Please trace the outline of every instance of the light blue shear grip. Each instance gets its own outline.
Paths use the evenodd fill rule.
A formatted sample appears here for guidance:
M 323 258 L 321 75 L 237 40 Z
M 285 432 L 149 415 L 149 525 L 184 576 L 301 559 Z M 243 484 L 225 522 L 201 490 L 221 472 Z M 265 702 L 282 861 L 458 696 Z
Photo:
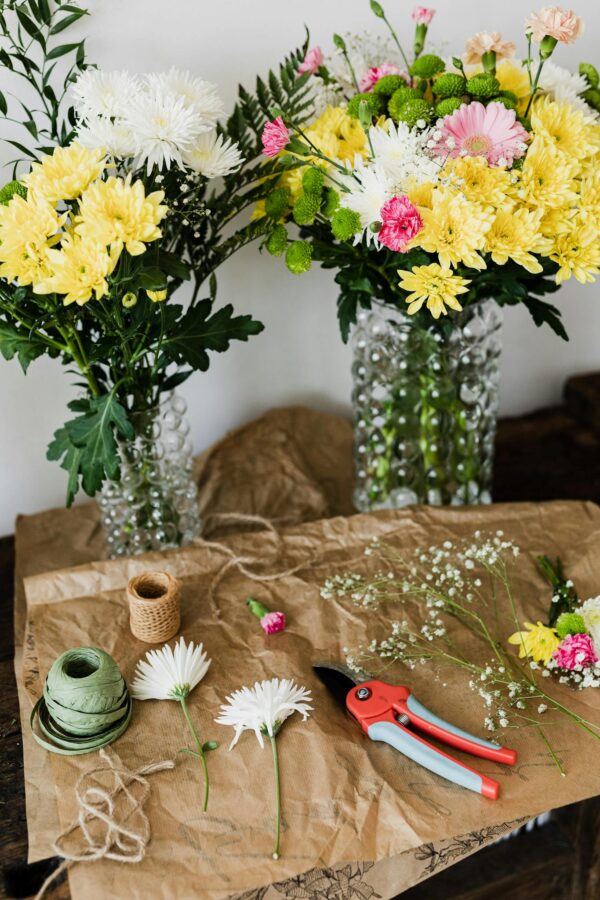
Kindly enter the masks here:
M 477 737 L 445 721 L 433 713 L 425 707 L 411 694 L 407 699 L 406 704 L 409 711 L 430 723 L 439 727 L 459 737 L 466 739 L 483 747 L 495 750 L 503 749 L 497 744 Z
M 390 722 L 376 722 L 368 727 L 368 735 L 372 740 L 385 742 L 420 765 L 448 780 L 463 787 L 480 794 L 482 793 L 482 779 L 478 774 L 465 768 L 458 763 L 442 755 L 422 742 L 400 727 Z

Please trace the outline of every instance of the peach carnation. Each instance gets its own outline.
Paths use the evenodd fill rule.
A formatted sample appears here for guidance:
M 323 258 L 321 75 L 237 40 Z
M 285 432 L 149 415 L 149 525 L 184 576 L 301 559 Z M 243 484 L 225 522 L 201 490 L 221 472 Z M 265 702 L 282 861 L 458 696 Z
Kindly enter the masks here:
M 478 32 L 467 41 L 463 58 L 466 65 L 475 65 L 481 62 L 481 59 L 484 53 L 492 51 L 496 53 L 496 59 L 499 60 L 512 57 L 516 50 L 516 45 L 510 41 L 503 41 L 500 32 Z
M 561 43 L 567 44 L 574 43 L 584 32 L 584 22 L 571 10 L 566 10 L 557 6 L 542 8 L 539 12 L 530 14 L 525 23 L 526 31 L 531 33 L 534 41 L 541 41 L 545 36 L 549 36 Z

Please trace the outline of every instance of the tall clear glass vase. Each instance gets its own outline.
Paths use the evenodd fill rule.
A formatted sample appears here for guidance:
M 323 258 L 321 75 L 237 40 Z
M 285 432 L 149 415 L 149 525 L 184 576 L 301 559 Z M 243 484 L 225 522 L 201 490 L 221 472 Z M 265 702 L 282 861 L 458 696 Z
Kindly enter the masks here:
M 493 300 L 485 300 L 468 307 L 454 319 L 451 329 L 442 329 L 434 323 L 424 326 L 415 318 L 382 304 L 360 314 L 353 338 L 353 401 L 355 436 L 355 506 L 362 511 L 406 506 L 410 504 L 451 505 L 491 503 L 492 465 L 499 396 L 499 363 L 501 352 L 502 311 Z
M 112 558 L 177 547 L 189 542 L 200 534 L 201 522 L 198 509 L 197 490 L 192 471 L 192 447 L 188 438 L 189 424 L 185 418 L 186 402 L 175 394 L 169 394 L 156 406 L 129 415 L 135 431 L 135 437 L 130 441 L 119 441 L 120 469 L 120 480 L 105 482 L 98 497 L 108 554 Z

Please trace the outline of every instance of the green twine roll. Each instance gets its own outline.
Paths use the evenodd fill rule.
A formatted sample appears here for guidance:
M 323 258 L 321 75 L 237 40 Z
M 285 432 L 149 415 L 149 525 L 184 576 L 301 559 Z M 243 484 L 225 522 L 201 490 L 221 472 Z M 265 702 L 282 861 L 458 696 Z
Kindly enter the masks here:
M 30 719 L 33 735 L 36 741 L 47 750 L 64 755 L 79 755 L 98 749 L 112 742 L 124 732 L 131 719 L 132 703 L 123 677 L 114 659 L 99 648 L 83 647 L 67 651 L 56 660 L 47 675 L 42 696 L 34 706 Z M 40 734 L 33 728 L 36 716 Z

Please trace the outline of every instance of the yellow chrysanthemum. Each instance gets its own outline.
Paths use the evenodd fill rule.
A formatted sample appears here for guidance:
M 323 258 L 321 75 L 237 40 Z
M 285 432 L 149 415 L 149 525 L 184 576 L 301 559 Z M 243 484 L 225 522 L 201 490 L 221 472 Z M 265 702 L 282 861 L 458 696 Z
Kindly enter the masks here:
M 165 301 L 167 298 L 167 290 L 161 290 L 155 291 L 151 290 L 147 290 L 146 293 L 148 297 L 151 301 L 156 303 Z
M 531 112 L 531 123 L 534 136 L 546 142 L 570 159 L 583 159 L 595 154 L 595 145 L 592 137 L 593 127 L 586 123 L 586 118 L 581 110 L 573 108 L 569 103 L 553 101 L 548 95 L 534 101 Z
M 600 274 L 600 236 L 596 227 L 590 223 L 579 220 L 571 230 L 557 237 L 552 251 L 548 256 L 560 266 L 555 279 L 559 284 L 573 276 L 581 283 L 594 282 L 596 275 Z
M 526 69 L 516 63 L 506 60 L 502 60 L 498 65 L 496 69 L 496 76 L 500 84 L 501 91 L 510 91 L 515 94 L 520 101 L 527 101 L 530 94 L 530 87 L 528 75 Z
M 47 276 L 48 272 L 47 257 L 47 249 L 59 239 L 58 231 L 62 223 L 62 217 L 58 216 L 53 206 L 43 198 L 29 194 L 27 200 L 15 193 L 8 205 L 0 205 L 0 276 L 11 282 L 15 281 L 22 286 L 34 283 Z
M 600 169 L 596 168 L 584 177 L 581 181 L 579 191 L 579 209 L 581 217 L 584 221 L 588 221 L 600 230 Z
M 411 202 L 419 208 L 423 207 L 431 209 L 433 201 L 433 194 L 435 187 L 435 183 L 428 181 L 418 183 L 413 179 L 409 179 L 405 186 L 405 192 Z
M 50 154 L 44 156 L 41 163 L 33 163 L 30 173 L 22 179 L 31 192 L 53 203 L 75 199 L 98 177 L 105 167 L 104 153 L 103 149 L 88 149 L 75 142 L 66 148 L 58 147 Z
M 161 205 L 165 192 L 159 191 L 146 196 L 143 183 L 139 180 L 133 182 L 110 176 L 107 181 L 98 181 L 90 186 L 82 195 L 75 227 L 78 234 L 101 245 L 114 247 L 120 250 L 124 245 L 131 256 L 141 255 L 146 249 L 145 244 L 161 237 L 161 231 L 158 225 L 167 213 L 168 207 Z
M 570 206 L 568 207 L 559 207 L 542 210 L 543 215 L 540 220 L 539 227 L 540 235 L 550 240 L 552 244 L 557 235 L 567 233 L 573 226 L 572 221 L 577 213 L 577 208 Z M 542 254 L 547 256 L 549 251 Z
M 463 309 L 456 297 L 467 292 L 470 281 L 456 275 L 448 267 L 443 267 L 436 263 L 427 265 L 414 267 L 411 271 L 397 270 L 401 278 L 399 285 L 402 289 L 412 292 L 405 298 L 408 305 L 408 314 L 415 314 L 425 303 L 435 319 L 448 314 L 446 307 L 459 311 Z
M 39 294 L 56 293 L 64 295 L 63 302 L 65 306 L 75 303 L 81 306 L 89 301 L 94 294 L 97 300 L 109 294 L 109 287 L 107 279 L 114 269 L 119 257 L 119 252 L 115 250 L 108 252 L 105 246 L 96 242 L 75 237 L 63 241 L 61 248 L 48 250 L 48 260 L 51 273 L 46 280 L 34 285 L 34 292 Z
M 513 209 L 511 206 L 498 210 L 491 227 L 486 236 L 486 251 L 490 253 L 493 261 L 499 265 L 503 265 L 510 259 L 530 272 L 535 274 L 542 271 L 542 266 L 532 253 L 551 248 L 545 246 L 544 239 L 539 237 L 539 223 L 542 215 L 541 211 L 531 211 L 524 208 Z
M 422 229 L 413 241 L 411 246 L 419 246 L 429 252 L 437 253 L 442 266 L 455 266 L 462 262 L 466 266 L 476 269 L 485 269 L 487 264 L 477 251 L 483 249 L 485 242 L 485 236 L 491 225 L 494 214 L 492 208 L 469 202 L 461 195 L 457 195 L 445 190 L 438 190 L 433 193 L 432 209 L 422 208 L 420 212 L 424 224 Z
M 551 659 L 560 642 L 555 630 L 538 621 L 535 625 L 529 622 L 524 622 L 525 630 L 514 633 L 508 639 L 508 643 L 519 646 L 519 658 L 527 657 L 537 662 L 546 663 Z
M 322 114 L 303 130 L 309 140 L 326 156 L 335 160 L 353 162 L 356 155 L 364 156 L 366 152 L 366 136 L 358 120 L 349 116 L 344 108 L 328 106 Z M 291 202 L 295 200 L 302 190 L 302 178 L 306 167 L 301 167 L 287 171 L 280 180 L 280 184 L 289 188 L 291 192 Z M 327 170 L 328 164 L 317 157 L 305 157 L 308 161 Z
M 444 168 L 444 175 L 449 175 L 453 187 L 462 193 L 468 200 L 484 204 L 490 204 L 497 207 L 505 203 L 512 184 L 511 174 L 503 168 L 495 166 L 490 166 L 484 157 L 468 156 L 448 160 Z
M 578 171 L 577 161 L 570 159 L 540 138 L 535 138 L 529 147 L 516 188 L 516 196 L 524 202 L 533 206 L 544 208 L 565 207 L 575 203 L 577 199 L 574 178 Z

